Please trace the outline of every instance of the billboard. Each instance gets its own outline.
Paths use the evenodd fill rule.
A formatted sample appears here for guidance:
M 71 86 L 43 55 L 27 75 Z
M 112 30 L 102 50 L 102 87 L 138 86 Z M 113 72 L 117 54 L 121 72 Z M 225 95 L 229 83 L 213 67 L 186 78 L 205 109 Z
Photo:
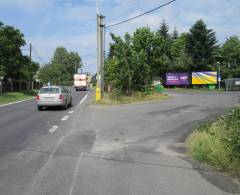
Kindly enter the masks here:
M 190 84 L 189 74 L 187 73 L 166 73 L 166 85 L 170 85 L 168 86 L 172 85 L 174 86 L 181 85 L 186 85 Z
M 217 72 L 215 71 L 207 71 L 203 72 L 193 72 L 192 75 L 192 84 L 194 85 L 198 85 L 213 84 L 217 84 Z

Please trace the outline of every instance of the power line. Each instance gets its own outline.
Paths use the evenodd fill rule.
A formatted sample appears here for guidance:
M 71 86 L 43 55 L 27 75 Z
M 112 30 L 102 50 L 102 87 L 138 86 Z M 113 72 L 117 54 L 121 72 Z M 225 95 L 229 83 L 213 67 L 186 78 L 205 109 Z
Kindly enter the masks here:
M 33 46 L 32 49 L 32 50 L 37 58 L 44 64 L 47 64 L 40 56 L 37 52 Z
M 108 20 L 109 16 L 108 14 L 106 19 L 106 21 L 107 19 L 109 24 L 113 24 L 121 21 L 122 20 L 122 16 L 128 14 L 129 12 L 132 13 L 136 12 L 136 14 L 134 14 L 134 15 L 142 13 L 142 11 L 139 13 L 140 10 L 144 10 L 148 9 L 147 10 L 151 8 L 154 7 L 158 6 L 159 4 L 159 0 L 158 2 L 155 0 L 151 0 L 145 1 L 146 0 L 141 0 L 137 2 L 140 3 L 132 6 L 131 5 L 131 9 L 127 9 L 123 10 L 122 14 L 120 11 L 119 13 L 114 16 L 116 17 L 110 18 L 110 22 L 109 19 Z M 150 5 L 152 6 L 149 8 L 149 4 Z M 132 15 L 131 15 L 128 17 L 132 17 Z
M 80 56 L 82 59 L 85 59 L 89 57 L 96 57 L 96 54 L 88 54 L 90 55 Z
M 118 25 L 123 24 L 130 21 L 143 16 L 157 10 L 170 4 L 176 1 L 177 0 L 173 0 L 171 1 L 170 1 L 164 4 L 153 9 L 143 13 L 144 14 L 140 14 L 136 16 L 129 19 L 125 20 L 121 22 L 116 23 L 105 27 L 106 28 L 111 28 Z
M 127 5 L 133 1 L 134 0 L 122 0 L 122 1 L 112 8 L 112 7 L 105 10 L 104 8 L 103 11 L 103 12 L 108 13 L 110 13 L 110 15 L 116 12 L 117 10 L 118 12 L 118 9 Z
M 134 6 L 136 2 L 136 0 L 132 1 L 134 0 L 125 0 L 127 1 L 122 1 L 118 6 L 114 7 L 111 11 L 109 10 L 110 11 L 105 11 L 105 13 L 110 13 L 107 16 L 111 18 L 111 17 L 115 17 L 117 14 L 117 16 L 122 13 L 120 12 L 123 11 L 123 13 L 130 10 L 133 6 L 134 8 Z
M 119 18 L 122 18 L 122 15 L 125 15 L 130 12 L 130 9 L 132 14 L 134 12 L 132 11 L 138 10 L 143 8 L 147 9 L 145 8 L 150 4 L 152 5 L 154 2 L 154 7 L 157 6 L 155 5 L 160 3 L 155 1 L 157 0 L 147 0 L 149 1 L 141 0 L 137 0 L 137 2 L 134 1 L 134 4 L 129 5 L 124 8 L 124 6 L 122 9 L 118 10 L 119 11 L 115 14 L 106 15 L 107 17 L 106 19 L 110 18 L 112 20 L 110 20 L 111 22 L 109 23 L 114 23 L 114 21 L 118 20 L 122 20 Z
M 19 50 L 24 51 L 28 51 L 30 50 L 26 48 L 22 48 Z

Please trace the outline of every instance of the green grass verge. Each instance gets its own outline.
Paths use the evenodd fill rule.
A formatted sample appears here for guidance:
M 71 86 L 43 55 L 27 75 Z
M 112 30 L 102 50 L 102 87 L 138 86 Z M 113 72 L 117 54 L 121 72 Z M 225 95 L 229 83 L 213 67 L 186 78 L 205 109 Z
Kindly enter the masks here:
M 206 123 L 202 125 L 193 133 L 187 138 L 186 143 L 189 152 L 191 156 L 195 159 L 208 164 L 217 169 L 223 172 L 236 177 L 240 178 L 240 108 L 235 108 L 230 114 L 225 117 L 222 117 L 211 123 Z
M 13 103 L 14 102 L 23 100 L 28 99 L 35 96 L 37 93 L 36 89 L 31 91 L 27 91 L 15 92 L 9 92 L 1 94 L 0 95 L 0 105 L 9 103 Z
M 131 96 L 120 95 L 115 97 L 110 96 L 112 95 L 106 94 L 105 94 L 103 99 L 101 101 L 97 102 L 95 102 L 96 104 L 105 105 L 116 105 L 125 104 L 138 103 L 152 101 L 158 101 L 167 99 L 171 96 L 161 93 L 155 93 L 147 94 L 139 92 L 135 93 Z

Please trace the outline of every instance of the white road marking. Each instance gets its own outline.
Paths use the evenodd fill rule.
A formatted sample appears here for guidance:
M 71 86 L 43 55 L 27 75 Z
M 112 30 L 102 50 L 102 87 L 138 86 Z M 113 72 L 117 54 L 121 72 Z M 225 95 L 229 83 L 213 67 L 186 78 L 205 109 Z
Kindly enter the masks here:
M 87 99 L 89 92 L 88 92 L 80 102 L 79 101 L 78 107 Z
M 100 130 L 99 129 L 95 129 L 95 131 L 97 134 Z
M 71 129 L 67 134 L 61 137 L 54 148 L 51 152 L 48 158 L 45 163 L 41 168 L 35 175 L 34 179 L 32 180 L 30 185 L 29 186 L 30 188 L 26 191 L 30 191 L 31 192 L 33 190 L 32 187 L 36 186 L 37 182 L 39 178 L 45 170 L 49 165 L 53 159 L 53 157 L 60 146 L 65 138 L 69 136 L 74 130 L 75 129 Z M 32 193 L 31 193 L 29 194 L 34 194 Z
M 67 115 L 65 116 L 61 119 L 61 121 L 65 121 L 70 117 Z
M 15 104 L 20 103 L 34 99 L 35 98 L 29 98 L 29 99 L 18 101 L 11 103 L 0 105 L 0 107 L 3 107 Z
M 67 113 L 71 114 L 75 112 L 74 111 L 70 111 Z
M 69 195 L 72 195 L 74 187 L 76 183 L 76 178 L 79 171 L 80 164 L 83 157 L 83 153 L 81 153 L 78 159 L 77 165 L 76 165 L 73 177 L 73 179 L 70 191 Z
M 54 133 L 58 128 L 58 126 L 54 126 L 50 128 L 49 131 L 50 133 Z
M 17 154 L 17 158 L 21 156 L 21 154 L 22 156 L 25 151 L 24 150 L 22 151 Z

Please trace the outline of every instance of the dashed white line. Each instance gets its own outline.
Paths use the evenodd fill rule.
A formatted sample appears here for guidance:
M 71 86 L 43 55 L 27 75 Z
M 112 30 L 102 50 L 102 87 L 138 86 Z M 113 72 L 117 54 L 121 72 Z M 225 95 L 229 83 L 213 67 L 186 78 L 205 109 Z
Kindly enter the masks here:
M 22 156 L 25 151 L 24 150 L 20 152 L 17 154 L 17 158 L 18 157 Z
M 80 102 L 79 101 L 78 107 L 87 99 L 89 92 L 88 92 Z
M 67 113 L 71 114 L 75 112 L 74 111 L 70 111 Z
M 70 117 L 67 115 L 65 116 L 61 119 L 61 121 L 65 121 Z
M 49 131 L 50 133 L 54 133 L 58 128 L 58 126 L 54 126 L 50 128 Z

